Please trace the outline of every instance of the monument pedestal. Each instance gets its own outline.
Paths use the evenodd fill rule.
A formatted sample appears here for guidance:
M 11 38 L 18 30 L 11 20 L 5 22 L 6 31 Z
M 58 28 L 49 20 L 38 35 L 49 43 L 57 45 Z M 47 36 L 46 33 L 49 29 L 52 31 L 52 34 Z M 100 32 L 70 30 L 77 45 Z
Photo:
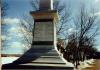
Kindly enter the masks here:
M 66 63 L 62 58 L 57 52 L 55 49 L 48 49 L 45 47 L 54 47 L 50 45 L 41 45 L 43 46 L 39 45 L 33 45 L 35 46 L 26 52 L 26 53 L 17 60 L 12 63 L 7 65 L 3 65 L 2 70 L 10 69 L 11 70 L 19 69 L 28 70 L 43 70 L 41 69 L 46 70 L 73 70 L 73 67 L 71 63 L 69 65 L 69 62 Z M 35 47 L 39 47 L 37 48 L 33 48 Z

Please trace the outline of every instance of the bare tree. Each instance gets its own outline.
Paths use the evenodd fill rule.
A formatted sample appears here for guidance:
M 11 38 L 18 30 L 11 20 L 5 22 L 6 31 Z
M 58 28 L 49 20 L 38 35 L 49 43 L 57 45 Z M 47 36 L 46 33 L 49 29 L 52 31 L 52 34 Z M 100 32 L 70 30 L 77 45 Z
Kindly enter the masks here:
M 6 14 L 6 12 L 8 8 L 8 3 L 4 1 L 0 1 L 1 12 L 1 16 L 4 17 Z
M 39 10 L 39 0 L 31 0 L 30 3 L 34 11 L 35 10 Z
M 59 23 L 57 25 L 57 35 L 63 34 L 63 32 L 67 30 L 68 28 L 68 23 L 71 19 L 71 13 L 72 15 L 71 8 L 71 7 L 65 4 L 67 3 L 63 2 L 63 4 L 60 4 L 60 0 L 59 0 L 55 2 L 54 3 L 54 9 L 57 10 L 60 17 Z M 66 35 L 62 35 L 64 36 Z
M 32 44 L 33 34 L 33 32 L 32 34 L 34 26 L 33 19 L 31 16 L 26 16 L 26 14 L 23 18 L 23 20 L 20 20 L 19 27 L 20 25 L 20 29 L 19 34 L 20 32 L 23 36 L 22 41 L 23 39 L 23 43 L 24 45 L 25 43 L 24 48 L 27 47 L 25 48 L 30 48 Z M 24 49 L 25 52 L 27 49 Z
M 98 26 L 96 24 L 97 15 L 95 15 L 95 11 L 94 10 L 90 11 L 88 11 L 83 5 L 80 9 L 79 14 L 78 12 L 79 15 L 74 17 L 76 18 L 74 21 L 76 32 L 72 33 L 74 34 L 69 35 L 69 37 L 70 39 L 66 48 L 68 48 L 69 45 L 71 47 L 69 48 L 71 52 L 69 53 L 71 53 L 74 51 L 73 59 L 75 59 L 74 62 L 76 63 L 75 67 L 76 65 L 76 69 L 78 64 L 79 64 L 79 60 L 85 61 L 84 60 L 85 58 L 88 54 L 90 50 L 90 54 L 92 50 L 93 52 L 93 49 L 95 45 L 95 41 L 94 40 L 95 38 L 98 34 Z M 72 49 L 74 45 L 74 50 L 72 50 Z
M 2 0 L 0 2 L 0 6 L 1 10 L 0 8 L 0 13 L 1 17 L 0 15 L 1 19 L 0 17 L 1 23 L 1 35 L 3 35 L 8 32 L 6 31 L 8 30 L 4 31 L 5 30 L 4 26 L 5 26 L 4 22 L 4 18 L 7 14 L 7 12 L 6 12 L 9 8 L 9 7 L 8 3 Z M 6 43 L 7 39 L 3 40 L 2 38 L 1 41 L 1 46 L 2 44 L 1 50 L 5 49 L 6 48 L 5 45 L 6 47 L 5 41 Z
M 78 35 L 77 33 L 78 37 L 78 50 L 85 48 L 86 45 L 85 41 L 86 43 L 87 41 L 88 45 L 87 47 L 93 48 L 92 47 L 95 46 L 91 44 L 93 43 L 95 43 L 91 41 L 94 40 L 95 37 L 98 33 L 98 28 L 96 24 L 96 21 L 97 17 L 94 13 L 96 12 L 93 10 L 89 12 L 86 10 L 84 6 L 82 6 L 80 10 L 79 18 L 77 19 L 78 21 L 79 22 L 75 23 L 77 28 L 78 25 Z M 83 51 L 84 53 L 83 54 L 85 54 L 85 51 Z M 91 47 L 89 46 L 90 43 Z M 81 53 L 79 53 L 80 54 L 81 56 Z M 85 45 L 83 45 L 84 43 Z M 84 57 L 84 55 L 82 56 Z M 83 59 L 84 59 L 85 58 L 83 58 Z M 91 42 L 92 42 L 92 43 L 91 43 Z
M 23 34 L 23 38 L 22 41 L 23 39 L 24 48 L 31 48 L 32 44 L 33 35 L 34 29 L 34 21 L 32 17 L 28 14 L 25 14 L 21 17 L 24 17 L 22 19 L 24 20 L 20 20 L 19 27 L 20 25 L 21 31 L 20 29 L 19 33 Z M 30 0 L 30 4 L 31 4 L 34 11 L 39 10 L 39 5 L 38 7 L 39 3 L 39 0 Z M 28 49 L 23 49 L 23 53 L 24 52 Z

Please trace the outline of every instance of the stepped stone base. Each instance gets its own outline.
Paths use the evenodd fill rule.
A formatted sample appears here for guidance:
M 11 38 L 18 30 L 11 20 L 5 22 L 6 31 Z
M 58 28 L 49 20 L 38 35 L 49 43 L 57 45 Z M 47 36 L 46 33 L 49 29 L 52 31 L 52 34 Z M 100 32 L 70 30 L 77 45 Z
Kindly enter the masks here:
M 43 46 L 37 45 L 33 47 L 29 50 L 17 60 L 10 64 L 6 64 L 2 66 L 2 69 L 38 69 L 36 70 L 44 69 L 42 70 L 46 69 L 49 70 L 47 69 L 52 70 L 56 70 L 54 69 L 60 70 L 64 69 L 69 70 L 73 70 L 73 67 L 69 65 L 65 62 L 64 61 L 61 57 L 53 47 L 52 45 L 43 45 L 45 46 L 41 45 Z

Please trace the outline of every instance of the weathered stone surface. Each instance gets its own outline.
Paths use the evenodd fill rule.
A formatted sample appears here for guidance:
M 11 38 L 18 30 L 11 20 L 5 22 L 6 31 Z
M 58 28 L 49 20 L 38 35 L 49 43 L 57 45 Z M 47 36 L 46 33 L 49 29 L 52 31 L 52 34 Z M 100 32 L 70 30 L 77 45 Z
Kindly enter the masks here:
M 39 69 L 37 70 L 46 69 L 50 69 L 51 70 L 56 69 L 60 70 L 58 69 L 62 70 L 63 69 L 69 70 L 73 70 L 73 66 L 72 68 L 71 66 L 66 64 L 66 62 L 64 62 L 61 58 L 61 57 L 54 48 L 48 49 L 43 50 L 43 48 L 48 47 L 53 47 L 49 45 L 42 46 L 44 45 L 40 46 L 41 45 L 37 46 L 38 45 L 34 46 L 38 48 L 31 47 L 33 48 L 30 49 L 22 56 L 17 60 L 12 63 L 7 65 L 3 65 L 3 69 Z
M 35 26 L 33 27 L 35 27 L 34 34 L 34 41 L 53 41 L 53 23 L 51 22 L 35 22 Z

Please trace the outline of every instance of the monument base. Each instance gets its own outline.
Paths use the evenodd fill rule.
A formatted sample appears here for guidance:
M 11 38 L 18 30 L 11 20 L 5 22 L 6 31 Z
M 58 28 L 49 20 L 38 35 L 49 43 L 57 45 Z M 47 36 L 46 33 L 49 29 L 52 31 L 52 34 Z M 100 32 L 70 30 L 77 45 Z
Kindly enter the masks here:
M 29 50 L 17 60 L 10 64 L 6 64 L 2 66 L 2 68 L 3 70 L 8 69 L 29 69 L 27 70 L 31 69 L 35 69 L 39 70 L 43 69 L 52 70 L 56 70 L 54 69 L 60 70 L 64 69 L 69 70 L 73 70 L 73 66 L 66 63 L 66 61 L 65 63 L 61 57 L 53 47 L 55 46 L 49 45 L 45 45 L 39 46 L 41 45 L 37 45 L 33 47 Z

